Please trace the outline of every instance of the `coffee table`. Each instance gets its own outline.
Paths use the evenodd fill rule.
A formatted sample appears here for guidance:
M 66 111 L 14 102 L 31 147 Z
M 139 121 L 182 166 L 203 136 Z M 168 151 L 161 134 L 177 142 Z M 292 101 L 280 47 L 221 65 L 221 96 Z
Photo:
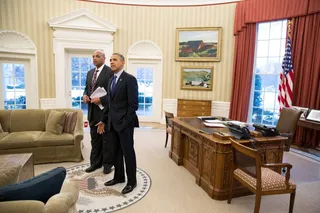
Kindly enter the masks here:
M 20 173 L 18 182 L 22 182 L 23 181 L 31 178 L 34 177 L 34 173 L 33 154 L 31 153 L 24 153 L 20 154 L 10 154 L 0 155 L 0 168 L 7 167 L 9 167 L 21 165 Z

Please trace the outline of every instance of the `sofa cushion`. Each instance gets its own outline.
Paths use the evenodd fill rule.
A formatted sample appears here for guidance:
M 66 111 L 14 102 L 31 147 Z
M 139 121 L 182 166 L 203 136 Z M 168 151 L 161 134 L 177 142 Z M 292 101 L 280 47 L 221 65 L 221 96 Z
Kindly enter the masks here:
M 0 168 L 0 188 L 10 184 L 14 184 L 17 183 L 19 176 L 21 166 L 20 165 L 18 166 L 8 167 Z
M 12 110 L 11 115 L 10 131 L 9 132 L 32 131 L 44 131 L 45 129 L 45 115 L 44 110 L 38 109 L 28 109 L 26 110 Z
M 40 136 L 42 132 L 40 131 L 27 131 L 25 132 L 14 132 L 9 134 L 0 140 L 0 149 L 23 148 L 34 147 L 36 147 L 37 146 L 36 141 Z
M 24 181 L 20 183 L 10 185 L 0 188 L 0 197 L 2 197 L 2 201 L 25 200 L 38 200 L 46 203 L 48 199 L 54 195 L 59 193 L 60 191 L 66 175 L 66 169 L 62 167 L 59 167 L 54 169 L 34 177 L 28 180 Z
M 75 125 L 76 127 L 77 117 L 77 112 L 66 112 L 65 115 L 65 119 L 64 130 L 63 130 L 64 132 L 73 134 L 74 133 Z
M 9 134 L 8 132 L 3 132 L 1 133 L 0 134 L 0 140 Z
M 65 120 L 65 112 L 60 112 L 53 110 L 51 110 L 47 121 L 46 124 L 46 131 L 51 132 L 57 134 L 62 134 L 64 126 Z
M 9 132 L 10 120 L 11 110 L 0 110 L 0 121 L 2 128 L 4 132 Z
M 68 133 L 64 133 L 60 135 L 55 134 L 50 132 L 44 131 L 37 140 L 37 145 L 40 146 L 48 146 L 67 145 L 73 145 L 74 143 L 74 139 L 73 135 Z

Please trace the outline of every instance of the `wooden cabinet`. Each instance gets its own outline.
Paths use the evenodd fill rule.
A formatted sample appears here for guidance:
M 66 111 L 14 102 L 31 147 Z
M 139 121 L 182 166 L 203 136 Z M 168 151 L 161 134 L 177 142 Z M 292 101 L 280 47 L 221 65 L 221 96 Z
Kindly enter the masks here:
M 178 103 L 177 116 L 180 117 L 185 117 L 204 116 L 210 116 L 211 114 L 211 101 L 205 100 L 194 100 L 182 99 L 178 99 Z

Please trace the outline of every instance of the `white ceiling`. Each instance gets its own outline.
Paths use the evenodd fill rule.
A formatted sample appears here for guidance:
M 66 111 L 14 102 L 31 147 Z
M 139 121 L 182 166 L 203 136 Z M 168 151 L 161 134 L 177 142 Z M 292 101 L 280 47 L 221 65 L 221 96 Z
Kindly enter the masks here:
M 159 6 L 187 6 L 204 5 L 208 5 L 224 3 L 240 1 L 241 0 L 87 0 L 89 1 L 100 2 L 111 3 L 120 4 L 139 5 Z

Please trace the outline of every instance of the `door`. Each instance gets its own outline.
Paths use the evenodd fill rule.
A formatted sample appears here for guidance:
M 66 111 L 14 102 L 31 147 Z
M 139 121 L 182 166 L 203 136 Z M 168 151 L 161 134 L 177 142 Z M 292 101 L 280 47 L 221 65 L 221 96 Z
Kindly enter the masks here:
M 161 81 L 162 83 L 160 60 L 141 60 L 129 59 L 128 72 L 133 75 L 137 78 L 138 86 L 138 97 L 139 107 L 137 113 L 140 121 L 149 122 L 160 122 L 161 118 Z
M 94 67 L 92 60 L 92 52 L 77 54 L 68 54 L 68 62 L 67 69 L 68 67 L 67 76 L 67 86 L 66 84 L 67 92 L 67 102 L 66 106 L 75 109 L 82 109 L 83 111 L 84 120 L 87 120 L 88 107 L 89 106 L 82 101 L 83 94 L 86 84 L 86 80 L 87 72 Z
M 0 78 L 1 82 L 0 91 L 0 109 L 12 110 L 15 109 L 26 109 L 28 105 L 27 98 L 28 86 L 27 82 L 28 76 L 28 63 L 24 61 L 13 61 L 1 60 L 0 63 L 1 64 L 0 71 Z

